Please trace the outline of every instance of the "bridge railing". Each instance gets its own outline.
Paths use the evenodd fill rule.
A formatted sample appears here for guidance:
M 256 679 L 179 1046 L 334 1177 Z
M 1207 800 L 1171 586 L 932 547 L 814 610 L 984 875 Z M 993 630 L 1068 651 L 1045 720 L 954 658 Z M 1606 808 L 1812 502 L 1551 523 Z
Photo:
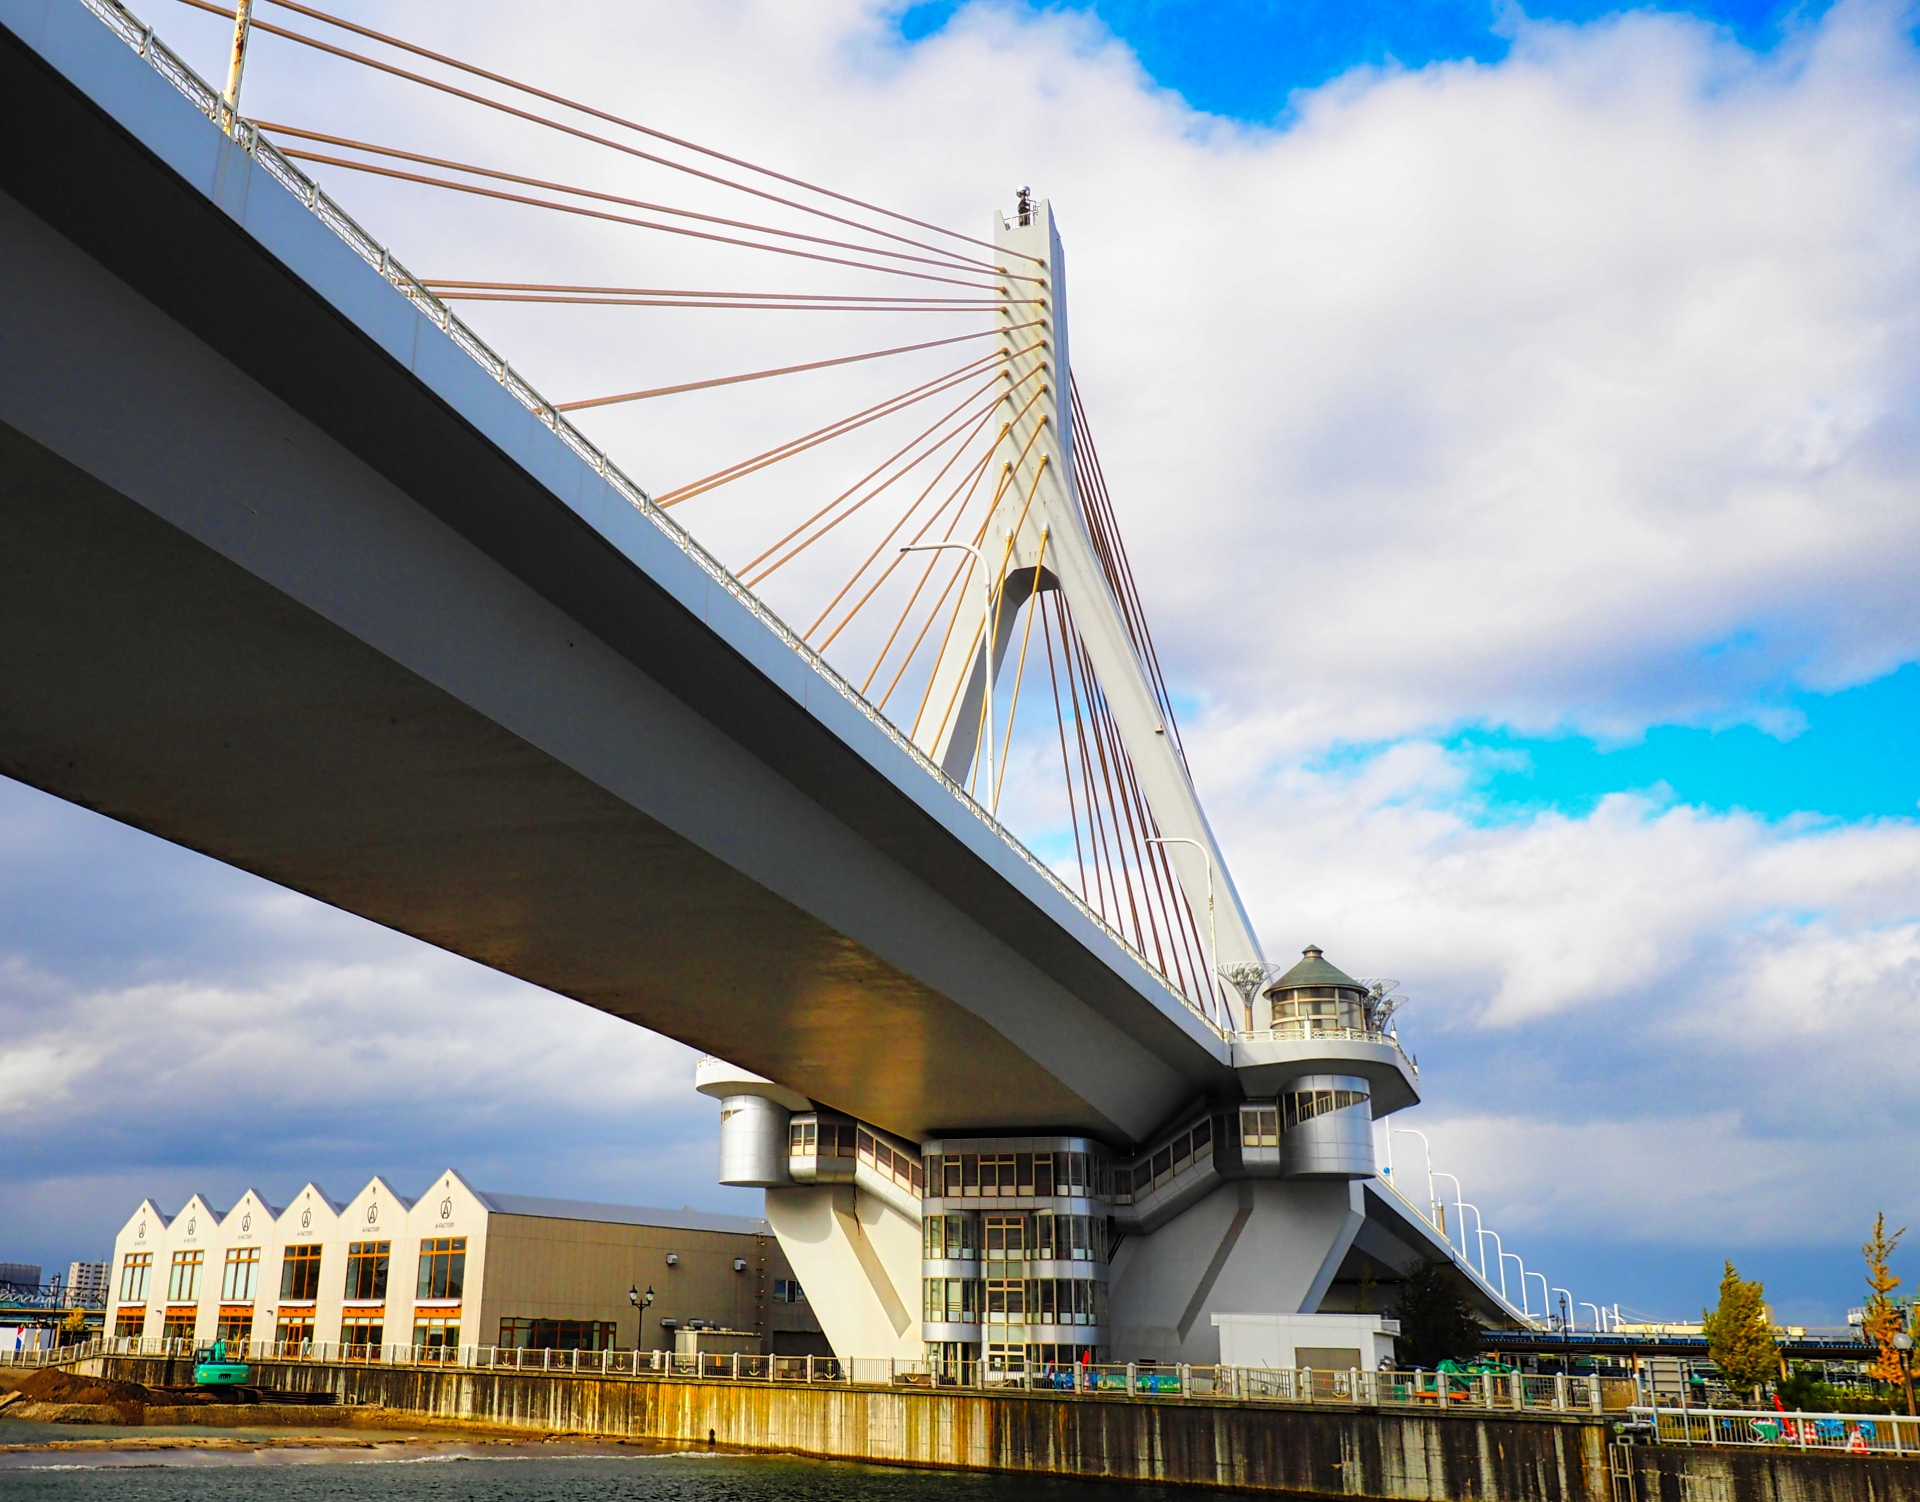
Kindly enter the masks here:
M 562 414 L 322 189 L 243 117 L 232 120 L 229 136 L 356 253 L 413 304 L 719 586 L 762 623 L 834 691 L 924 772 L 953 795 L 959 805 L 1159 983 L 1168 998 L 1185 1007 L 1222 1041 L 1228 1034 L 1197 999 L 1186 996 L 1164 973 L 952 778 L 800 635 L 652 500 L 651 496 L 565 418 Z M 156 36 L 154 30 L 116 0 L 78 0 L 217 126 L 225 113 L 220 93 Z

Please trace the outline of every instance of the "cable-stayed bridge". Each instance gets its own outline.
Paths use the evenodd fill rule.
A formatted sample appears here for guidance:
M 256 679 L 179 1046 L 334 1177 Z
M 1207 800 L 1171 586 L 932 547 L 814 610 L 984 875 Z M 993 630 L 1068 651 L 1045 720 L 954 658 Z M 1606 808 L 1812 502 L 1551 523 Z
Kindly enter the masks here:
M 842 1352 L 1053 1363 L 1097 1350 L 1198 1359 L 1220 1345 L 1214 1315 L 1347 1313 L 1421 1256 L 1447 1259 L 1490 1317 L 1511 1312 L 1429 1223 L 1373 1178 L 1372 1121 L 1417 1101 L 1417 1075 L 1390 1025 L 1390 989 L 1352 980 L 1314 952 L 1286 974 L 1267 964 L 1198 801 L 1068 362 L 1064 255 L 1050 205 L 1025 196 L 986 240 L 952 235 L 358 27 L 355 48 L 257 20 L 261 32 L 681 172 L 837 226 L 745 219 L 241 114 L 244 14 L 224 98 L 113 0 L 0 0 L 10 153 L 0 168 L 0 308 L 9 356 L 1 382 L 0 771 L 710 1052 L 701 1087 L 723 1098 L 723 1178 L 768 1187 L 769 1213 Z M 404 184 L 747 252 L 914 283 L 912 293 L 538 280 L 415 278 L 297 163 Z M 558 402 L 540 394 L 449 308 L 456 298 L 556 309 L 658 308 L 971 320 L 970 331 Z M 568 418 L 918 358 L 965 344 L 967 360 L 649 494 Z M 706 496 L 755 483 L 776 501 L 714 525 L 726 562 L 678 521 Z M 1057 853 L 1038 857 L 997 816 L 1014 793 Z M 884 425 L 929 402 L 942 414 L 902 444 Z M 821 494 L 821 454 L 872 439 Z

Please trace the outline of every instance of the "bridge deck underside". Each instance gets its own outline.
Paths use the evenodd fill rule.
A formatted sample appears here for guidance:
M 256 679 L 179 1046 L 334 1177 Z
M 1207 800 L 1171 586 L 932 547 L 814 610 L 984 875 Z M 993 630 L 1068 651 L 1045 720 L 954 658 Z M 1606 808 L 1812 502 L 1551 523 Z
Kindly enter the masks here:
M 0 28 L 0 114 L 13 139 L 0 178 L 0 498 L 0 772 L 389 926 L 711 1051 L 909 1137 L 981 1129 L 1068 1129 L 1135 1141 L 1199 1091 L 1232 1087 L 1225 1059 L 997 870 L 781 683 L 685 601 L 633 561 L 651 526 L 620 507 L 629 540 L 616 546 L 218 209 Z M 282 232 L 341 284 L 364 272 L 368 297 L 398 297 L 317 225 L 270 205 Z M 127 99 L 156 79 L 141 71 L 108 80 Z M 524 413 L 488 381 L 472 399 Z M 135 99 L 149 126 L 177 103 Z
M 968 1059 L 1017 1083 L 1039 1125 L 1081 1112 L 1035 1064 L 953 1005 L 674 832 L 7 427 L 0 429 L 0 556 L 33 564 L 7 571 L 0 613 L 0 770 L 23 781 L 470 958 L 727 1057 L 760 1056 L 777 1033 L 789 1068 L 825 1094 L 862 1098 L 869 1119 L 910 1119 Z M 863 1086 L 837 1073 L 854 1057 L 884 1065 Z

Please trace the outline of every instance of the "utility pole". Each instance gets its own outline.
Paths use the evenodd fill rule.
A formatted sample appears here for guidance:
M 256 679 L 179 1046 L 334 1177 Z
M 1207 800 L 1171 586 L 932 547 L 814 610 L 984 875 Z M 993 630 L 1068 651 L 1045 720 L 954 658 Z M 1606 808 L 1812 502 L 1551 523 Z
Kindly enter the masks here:
M 229 72 L 222 102 L 222 130 L 231 134 L 238 119 L 238 104 L 250 27 L 253 0 L 237 0 L 234 23 Z

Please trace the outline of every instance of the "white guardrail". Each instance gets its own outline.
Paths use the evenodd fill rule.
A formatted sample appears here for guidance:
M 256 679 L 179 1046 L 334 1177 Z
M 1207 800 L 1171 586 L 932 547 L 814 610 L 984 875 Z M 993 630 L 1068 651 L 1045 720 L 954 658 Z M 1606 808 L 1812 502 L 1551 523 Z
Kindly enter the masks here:
M 357 1346 L 328 1343 L 228 1342 L 225 1359 L 253 1363 L 342 1364 L 614 1377 L 983 1389 L 1392 1407 L 1424 1407 L 1567 1413 L 1625 1413 L 1635 1400 L 1634 1383 L 1625 1379 L 1586 1376 L 1503 1374 L 1453 1375 L 1422 1371 L 1339 1371 L 1194 1365 L 1086 1364 L 1020 1372 L 985 1370 L 980 1363 L 937 1365 L 927 1361 L 622 1350 L 592 1351 L 486 1347 Z M 0 1365 L 60 1365 L 106 1356 L 188 1359 L 201 1347 L 187 1341 L 152 1338 L 97 1338 L 53 1350 L 0 1353 Z

